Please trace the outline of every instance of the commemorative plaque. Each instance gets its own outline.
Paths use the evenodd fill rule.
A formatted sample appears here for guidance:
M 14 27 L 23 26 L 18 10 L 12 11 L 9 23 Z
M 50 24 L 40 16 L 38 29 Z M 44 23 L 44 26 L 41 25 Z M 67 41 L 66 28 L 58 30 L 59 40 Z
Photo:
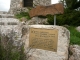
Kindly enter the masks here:
M 57 48 L 58 38 L 58 30 L 56 29 L 52 29 L 38 28 L 30 28 L 29 37 L 29 47 L 31 48 L 42 49 L 52 51 L 57 52 Z

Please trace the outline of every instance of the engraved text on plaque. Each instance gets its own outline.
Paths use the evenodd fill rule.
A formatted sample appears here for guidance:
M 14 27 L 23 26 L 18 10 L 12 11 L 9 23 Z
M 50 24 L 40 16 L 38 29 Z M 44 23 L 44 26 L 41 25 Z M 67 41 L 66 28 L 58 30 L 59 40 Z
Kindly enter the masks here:
M 47 50 L 56 52 L 57 50 L 58 36 L 58 30 L 56 29 L 52 29 L 38 28 L 30 28 L 29 37 L 29 47 L 34 48 Z

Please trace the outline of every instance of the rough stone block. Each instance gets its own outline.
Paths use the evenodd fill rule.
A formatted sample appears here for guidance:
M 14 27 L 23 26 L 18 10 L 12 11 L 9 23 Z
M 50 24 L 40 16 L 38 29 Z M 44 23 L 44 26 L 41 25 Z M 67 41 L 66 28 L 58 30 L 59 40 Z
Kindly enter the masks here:
M 30 60 L 68 60 L 68 51 L 70 39 L 70 34 L 68 30 L 64 27 L 60 26 L 48 25 L 29 25 L 28 27 L 28 31 L 24 38 L 27 39 L 23 42 L 25 42 L 25 46 L 23 47 L 25 47 L 25 51 L 27 58 L 25 59 Z M 41 49 L 29 48 L 29 28 L 32 28 L 30 27 L 35 28 L 39 28 L 52 29 L 58 29 L 58 41 L 57 52 L 50 51 Z

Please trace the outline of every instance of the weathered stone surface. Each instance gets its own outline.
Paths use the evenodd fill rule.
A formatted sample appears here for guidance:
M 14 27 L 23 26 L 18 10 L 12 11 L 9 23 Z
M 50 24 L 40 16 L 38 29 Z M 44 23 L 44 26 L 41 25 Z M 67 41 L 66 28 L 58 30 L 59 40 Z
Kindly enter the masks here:
M 23 7 L 23 0 L 11 0 L 10 8 L 9 13 L 13 14 L 18 13 L 22 11 L 28 11 L 27 7 Z M 39 5 L 50 5 L 51 4 L 51 0 L 33 0 L 33 6 L 35 6 L 36 5 L 36 6 Z M 34 5 L 34 4 L 35 4 L 35 5 Z
M 38 6 L 35 8 L 32 9 L 32 11 L 31 9 L 29 13 L 30 17 L 38 16 L 43 15 L 41 16 L 45 16 L 49 14 L 53 15 L 58 14 L 63 14 L 64 10 L 64 8 L 62 4 L 60 3 L 56 3 L 58 4 L 55 4 L 47 6 Z
M 0 25 L 0 33 L 2 37 L 6 37 L 4 36 L 8 37 L 8 40 L 12 40 L 13 41 L 13 45 L 16 46 L 21 46 L 22 44 L 21 39 L 22 33 L 22 29 L 20 25 Z M 3 41 L 7 40 L 4 38 L 3 38 Z M 4 40 L 4 39 L 5 39 L 6 40 Z
M 12 41 L 12 45 L 14 46 L 18 46 L 19 47 L 24 43 L 26 44 L 24 45 L 26 56 L 26 60 L 28 59 L 29 60 L 67 60 L 68 58 L 68 54 L 69 40 L 70 36 L 69 38 L 70 34 L 69 36 L 69 32 L 66 28 L 59 26 L 45 25 L 24 25 L 24 27 L 21 23 L 20 25 L 5 25 L 7 26 L 3 25 L 0 25 L 0 34 L 2 37 L 3 41 Z M 29 28 L 31 27 L 41 28 L 54 29 L 58 29 L 59 30 L 58 37 L 58 48 L 57 52 L 48 51 L 48 50 L 37 49 L 33 49 L 29 48 Z M 6 46 L 7 42 L 2 43 Z
M 47 19 L 48 18 L 44 18 L 35 17 L 31 18 L 31 19 L 26 21 L 26 25 L 31 25 L 40 24 L 45 25 L 43 24 L 48 24 Z
M 0 18 L 0 25 L 16 25 L 20 24 L 20 21 L 18 19 L 12 18 Z
M 79 26 L 75 29 L 78 29 L 76 30 L 80 32 L 80 26 Z
M 80 60 L 80 46 L 78 45 L 71 45 L 69 49 L 70 51 L 70 55 L 69 60 Z
M 25 22 L 28 20 L 24 17 L 23 16 L 20 20 L 20 21 Z
M 24 46 L 23 46 L 24 45 L 21 38 L 22 38 L 22 30 L 23 28 L 22 28 L 22 24 L 19 25 L 0 25 L 0 38 L 2 39 L 0 40 L 0 46 L 1 46 L 1 49 L 3 49 L 1 50 L 4 53 L 2 55 L 4 55 L 4 57 L 2 56 L 2 58 L 4 58 L 4 60 L 8 59 L 7 60 L 12 60 L 12 59 L 21 59 L 21 60 L 25 60 L 25 54 L 24 54 L 24 51 L 23 48 Z M 15 57 L 16 55 L 17 57 Z M 3 51 L 2 50 L 3 50 Z
M 25 41 L 25 45 L 24 48 L 25 46 L 25 51 L 27 58 L 25 59 L 30 60 L 68 60 L 68 54 L 69 40 L 70 42 L 69 38 L 70 40 L 70 35 L 69 31 L 65 28 L 60 26 L 46 25 L 29 25 L 28 28 L 27 34 L 24 36 L 23 37 L 24 43 Z M 53 29 L 58 29 L 58 45 L 57 49 L 58 47 L 57 52 L 47 51 L 49 50 L 37 49 L 32 48 L 34 49 L 29 48 L 29 27 L 40 28 Z
M 75 60 L 74 56 L 70 56 L 69 60 Z
M 12 14 L 5 13 L 1 13 L 0 16 L 0 18 L 14 18 L 14 15 Z

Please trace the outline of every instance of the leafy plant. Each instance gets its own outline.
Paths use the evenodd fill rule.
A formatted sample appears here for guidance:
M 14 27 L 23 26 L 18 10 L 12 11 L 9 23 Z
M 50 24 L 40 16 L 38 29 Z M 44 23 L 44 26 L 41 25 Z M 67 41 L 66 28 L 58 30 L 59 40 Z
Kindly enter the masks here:
M 24 17 L 29 20 L 30 19 L 31 19 L 28 12 L 21 12 L 15 15 L 15 17 L 19 19 L 23 17 Z
M 76 27 L 70 26 L 72 27 L 68 27 L 68 28 L 70 32 L 70 44 L 76 44 L 80 45 L 80 32 L 79 32 L 74 28 Z
M 75 26 L 79 26 L 80 25 L 79 21 L 80 23 L 80 12 L 75 10 L 73 10 L 65 9 L 64 14 L 62 15 L 57 15 L 56 19 L 57 23 L 57 25 L 68 25 Z M 48 14 L 48 23 L 51 25 L 55 24 L 54 23 L 54 16 L 53 15 L 49 16 Z

